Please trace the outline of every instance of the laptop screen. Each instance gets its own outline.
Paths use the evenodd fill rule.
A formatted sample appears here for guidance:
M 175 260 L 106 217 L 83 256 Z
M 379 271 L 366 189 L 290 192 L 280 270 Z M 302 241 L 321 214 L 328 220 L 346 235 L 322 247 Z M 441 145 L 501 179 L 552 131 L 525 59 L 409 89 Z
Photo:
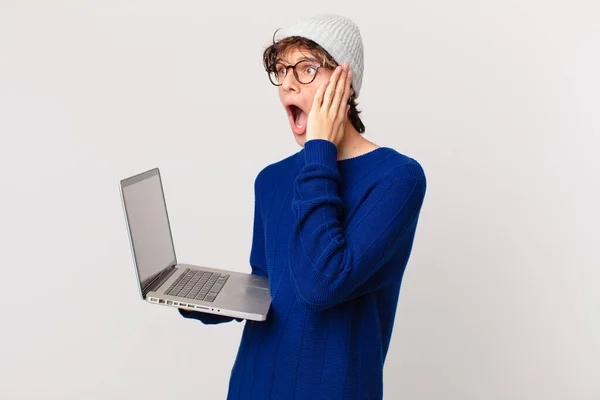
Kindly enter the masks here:
M 146 287 L 155 276 L 168 266 L 175 265 L 176 260 L 159 170 L 154 169 L 121 181 L 122 198 L 128 223 L 135 261 L 142 291 L 144 292 Z

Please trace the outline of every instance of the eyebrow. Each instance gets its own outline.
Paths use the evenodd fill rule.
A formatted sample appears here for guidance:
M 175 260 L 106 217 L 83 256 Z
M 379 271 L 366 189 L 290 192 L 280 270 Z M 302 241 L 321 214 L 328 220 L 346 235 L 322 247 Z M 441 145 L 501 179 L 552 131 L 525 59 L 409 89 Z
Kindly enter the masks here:
M 297 59 L 295 64 L 301 61 L 313 61 L 318 63 L 319 61 L 313 58 L 304 57 Z M 289 62 L 279 57 L 275 60 L 276 64 L 278 62 L 284 62 L 289 64 Z

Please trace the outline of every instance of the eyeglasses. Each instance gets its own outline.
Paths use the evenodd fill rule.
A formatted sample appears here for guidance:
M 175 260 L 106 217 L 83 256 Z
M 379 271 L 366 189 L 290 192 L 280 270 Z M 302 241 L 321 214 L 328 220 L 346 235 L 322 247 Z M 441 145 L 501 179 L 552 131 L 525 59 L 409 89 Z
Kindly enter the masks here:
M 278 62 L 272 65 L 268 70 L 269 79 L 274 86 L 281 86 L 287 75 L 287 70 L 291 67 L 295 78 L 300 84 L 309 84 L 314 81 L 318 71 L 318 69 L 324 67 L 314 61 L 310 60 L 302 60 L 293 65 L 286 65 L 281 62 Z

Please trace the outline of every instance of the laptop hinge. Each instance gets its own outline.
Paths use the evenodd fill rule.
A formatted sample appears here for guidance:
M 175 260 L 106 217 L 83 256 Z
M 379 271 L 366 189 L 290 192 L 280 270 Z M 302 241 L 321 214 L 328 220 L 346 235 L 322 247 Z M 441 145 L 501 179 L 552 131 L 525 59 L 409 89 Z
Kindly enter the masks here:
M 145 299 L 148 292 L 157 290 L 177 269 L 174 264 L 171 266 L 166 268 L 160 272 L 154 277 L 153 277 L 152 281 L 145 285 L 144 284 L 145 288 L 142 293 L 144 298 Z

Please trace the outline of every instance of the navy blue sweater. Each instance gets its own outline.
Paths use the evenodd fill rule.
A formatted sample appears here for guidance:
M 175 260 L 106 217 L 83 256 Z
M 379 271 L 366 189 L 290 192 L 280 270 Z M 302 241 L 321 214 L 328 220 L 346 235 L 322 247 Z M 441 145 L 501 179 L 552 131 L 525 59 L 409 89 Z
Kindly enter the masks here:
M 266 322 L 246 321 L 237 357 L 231 372 L 228 399 L 251 400 L 300 400 L 383 399 L 383 368 L 393 327 L 402 278 L 410 255 L 418 219 L 426 188 L 424 171 L 418 162 L 385 146 L 356 157 L 337 161 L 337 147 L 330 140 L 307 140 L 303 149 L 290 157 L 265 167 L 256 177 L 254 228 L 250 259 L 252 273 L 268 277 L 273 301 Z M 183 317 L 198 319 L 206 324 L 229 322 L 232 318 L 181 310 Z

